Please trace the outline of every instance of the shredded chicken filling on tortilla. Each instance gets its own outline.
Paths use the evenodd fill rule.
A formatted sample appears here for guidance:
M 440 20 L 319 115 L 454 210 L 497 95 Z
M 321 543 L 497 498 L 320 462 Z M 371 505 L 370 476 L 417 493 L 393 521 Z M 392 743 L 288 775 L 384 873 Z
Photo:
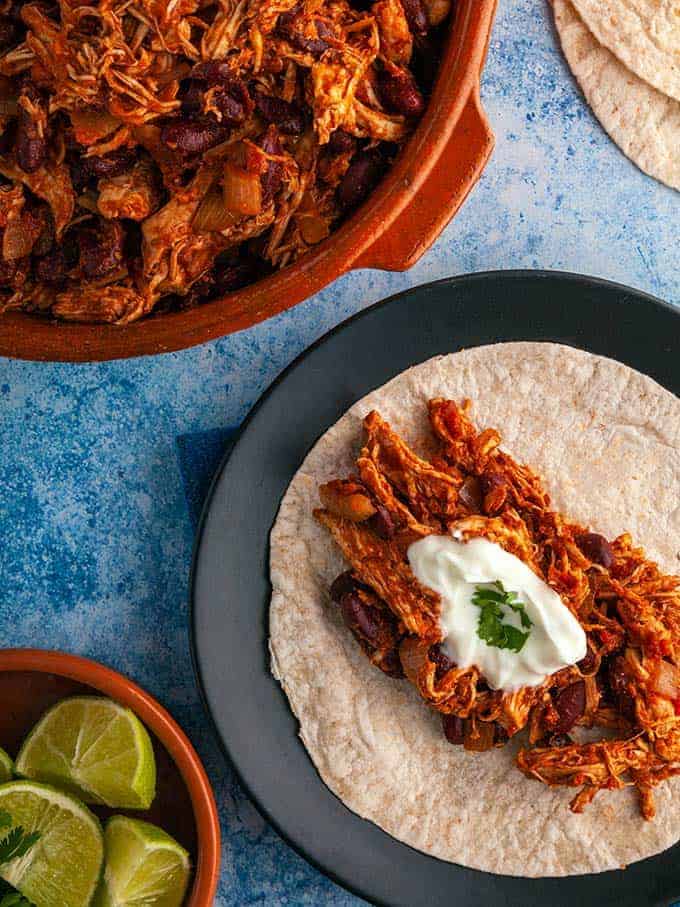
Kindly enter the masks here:
M 429 416 L 437 447 L 428 460 L 421 458 L 373 411 L 364 420 L 367 437 L 357 461 L 357 475 L 329 482 L 319 488 L 323 506 L 314 515 L 329 530 L 351 568 L 331 586 L 331 595 L 356 639 L 373 664 L 391 676 L 409 678 L 429 705 L 441 713 L 444 731 L 450 742 L 478 752 L 502 744 L 525 727 L 529 738 L 517 758 L 517 766 L 526 775 L 549 785 L 581 788 L 571 802 L 571 810 L 580 813 L 599 791 L 631 785 L 638 790 L 642 815 L 649 820 L 655 815 L 652 787 L 680 772 L 680 577 L 664 575 L 626 533 L 611 542 L 555 512 L 538 476 L 500 449 L 501 436 L 493 428 L 478 432 L 470 420 L 470 401 L 458 404 L 441 398 L 429 401 Z M 491 690 L 476 667 L 458 668 L 441 649 L 440 603 L 437 594 L 417 582 L 405 555 L 411 543 L 427 535 L 456 531 L 466 538 L 484 537 L 520 558 L 558 594 L 583 627 L 588 639 L 587 657 L 549 677 L 541 685 L 508 692 Z M 610 737 L 592 742 L 579 742 L 574 728 L 606 728 Z

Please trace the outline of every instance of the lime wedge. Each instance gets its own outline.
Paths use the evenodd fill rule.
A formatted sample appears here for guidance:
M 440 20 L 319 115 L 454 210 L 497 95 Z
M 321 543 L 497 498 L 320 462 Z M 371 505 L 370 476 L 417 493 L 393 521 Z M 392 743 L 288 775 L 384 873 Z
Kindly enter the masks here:
M 11 815 L 14 826 L 22 826 L 25 832 L 39 831 L 41 837 L 25 854 L 0 866 L 0 876 L 17 889 L 37 907 L 87 907 L 90 903 L 100 878 L 104 849 L 102 829 L 96 817 L 79 801 L 49 786 L 30 781 L 13 781 L 0 786 L 0 808 Z
M 148 733 L 133 712 L 109 699 L 85 696 L 66 699 L 58 703 L 45 714 L 27 737 L 16 760 L 16 773 L 22 776 L 54 785 L 89 803 L 106 805 L 117 808 L 148 809 L 155 797 L 156 767 L 152 745 Z
M 93 907 L 171 907 L 179 907 L 182 903 L 187 889 L 190 872 L 189 855 L 173 838 L 159 828 L 149 823 L 121 816 L 114 816 L 108 821 L 105 831 L 105 869 L 103 878 L 94 900 Z
M 0 784 L 12 779 L 14 775 L 14 764 L 11 758 L 6 751 L 0 748 Z

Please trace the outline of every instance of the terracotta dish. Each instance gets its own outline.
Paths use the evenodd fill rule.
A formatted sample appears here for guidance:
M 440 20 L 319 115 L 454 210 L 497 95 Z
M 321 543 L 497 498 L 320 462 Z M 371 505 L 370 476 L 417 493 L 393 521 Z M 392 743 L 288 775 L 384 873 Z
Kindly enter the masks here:
M 356 268 L 407 269 L 419 259 L 457 211 L 481 173 L 493 147 L 493 137 L 479 100 L 479 82 L 497 0 L 459 0 L 441 63 L 440 74 L 425 115 L 389 173 L 361 208 L 326 240 L 289 267 L 239 291 L 185 312 L 164 313 L 124 326 L 58 323 L 14 311 L 0 316 L 0 355 L 37 360 L 79 361 L 111 359 L 164 352 L 188 347 L 250 326 L 292 306 L 315 293 L 342 274 Z
M 95 693 L 103 694 L 132 709 L 151 733 L 157 764 L 157 797 L 147 813 L 134 812 L 129 814 L 159 824 L 190 851 L 194 869 L 193 882 L 185 907 L 212 907 L 219 877 L 220 853 L 220 829 L 214 796 L 204 769 L 193 747 L 181 729 L 159 703 L 131 681 L 114 671 L 90 660 L 58 652 L 29 649 L 8 649 L 0 653 L 0 739 L 4 748 L 14 757 L 27 733 L 48 708 L 67 696 Z M 92 807 L 102 820 L 110 813 L 125 811 Z

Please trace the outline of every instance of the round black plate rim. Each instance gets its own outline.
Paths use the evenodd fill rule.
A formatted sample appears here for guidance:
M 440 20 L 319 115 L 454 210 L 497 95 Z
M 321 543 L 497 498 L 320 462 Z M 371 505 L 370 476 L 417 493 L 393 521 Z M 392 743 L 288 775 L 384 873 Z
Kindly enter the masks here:
M 332 328 L 313 342 L 291 361 L 260 396 L 246 416 L 236 433 L 211 482 L 197 527 L 190 573 L 189 631 L 192 662 L 201 698 L 224 756 L 250 799 L 265 819 L 294 851 L 326 876 L 352 893 L 380 907 L 390 907 L 391 901 L 378 899 L 374 894 L 358 886 L 345 876 L 338 875 L 332 867 L 317 859 L 295 840 L 282 823 L 259 798 L 246 778 L 218 726 L 211 705 L 197 640 L 197 620 L 196 579 L 206 525 L 216 491 L 223 475 L 238 446 L 265 403 L 309 355 L 351 325 L 400 300 L 404 297 L 443 286 L 449 287 L 453 290 L 462 285 L 492 281 L 500 279 L 510 281 L 566 281 L 574 286 L 596 290 L 600 288 L 621 294 L 618 304 L 624 305 L 627 297 L 632 297 L 680 319 L 680 312 L 677 308 L 650 294 L 604 278 L 556 270 L 509 269 L 478 272 L 440 279 L 400 291 L 361 310 Z M 680 878 L 676 893 L 670 896 L 664 895 L 650 903 L 668 905 L 680 896 Z M 574 876 L 561 878 L 565 882 L 571 879 L 600 878 L 613 875 L 614 871 L 590 877 Z M 500 336 L 484 342 L 505 342 L 507 338 Z M 467 872 L 493 875 L 466 868 Z M 503 881 L 514 877 L 492 876 Z M 447 864 L 453 869 L 461 869 L 455 864 Z M 317 776 L 318 784 L 323 785 L 323 781 Z M 524 879 L 528 884 L 535 880 Z M 355 819 L 361 820 L 348 810 Z M 280 502 L 276 500 L 276 511 Z

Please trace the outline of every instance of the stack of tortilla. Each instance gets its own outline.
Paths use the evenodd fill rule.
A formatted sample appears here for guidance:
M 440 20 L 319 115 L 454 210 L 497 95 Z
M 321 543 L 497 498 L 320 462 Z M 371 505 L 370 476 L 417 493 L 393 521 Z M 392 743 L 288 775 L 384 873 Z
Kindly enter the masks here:
M 624 153 L 646 173 L 680 191 L 680 5 L 677 0 L 553 0 L 556 26 L 566 58 L 590 105 L 603 127 Z

